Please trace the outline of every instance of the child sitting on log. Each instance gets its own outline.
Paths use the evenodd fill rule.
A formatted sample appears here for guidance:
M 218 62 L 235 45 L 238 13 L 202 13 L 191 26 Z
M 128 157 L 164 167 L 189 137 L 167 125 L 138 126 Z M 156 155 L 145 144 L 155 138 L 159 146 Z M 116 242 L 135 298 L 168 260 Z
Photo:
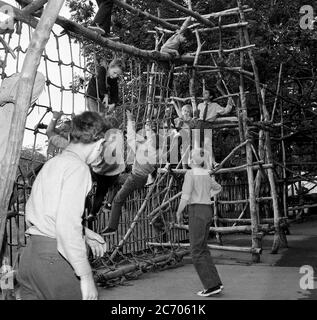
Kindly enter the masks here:
M 175 34 L 170 37 L 162 46 L 160 50 L 161 53 L 167 53 L 173 56 L 173 58 L 178 58 L 180 55 L 180 51 L 181 47 L 188 39 L 191 34 L 191 30 L 187 28 L 191 20 L 191 18 L 187 18 L 179 30 L 177 30 Z
M 214 179 L 210 177 L 207 167 L 208 156 L 204 150 L 199 148 L 192 151 L 191 156 L 191 165 L 192 169 L 186 172 L 183 183 L 181 200 L 176 214 L 178 223 L 182 225 L 182 213 L 188 204 L 189 226 L 189 237 L 193 263 L 204 288 L 202 291 L 197 292 L 197 296 L 208 297 L 215 294 L 220 293 L 223 287 L 219 275 L 215 266 L 208 247 L 207 242 L 210 227 L 213 220 L 213 208 L 211 205 L 211 198 L 220 192 L 222 188 Z
M 128 143 L 135 155 L 134 161 L 132 166 L 132 170 L 127 179 L 119 191 L 115 196 L 112 205 L 110 219 L 107 227 L 102 232 L 102 234 L 113 233 L 118 229 L 119 221 L 122 211 L 122 207 L 126 200 L 132 192 L 145 186 L 148 180 L 148 176 L 154 172 L 156 168 L 156 155 L 159 144 L 156 140 L 157 135 L 146 133 L 146 139 L 139 134 L 135 134 L 135 127 L 131 112 L 127 110 L 127 135 Z

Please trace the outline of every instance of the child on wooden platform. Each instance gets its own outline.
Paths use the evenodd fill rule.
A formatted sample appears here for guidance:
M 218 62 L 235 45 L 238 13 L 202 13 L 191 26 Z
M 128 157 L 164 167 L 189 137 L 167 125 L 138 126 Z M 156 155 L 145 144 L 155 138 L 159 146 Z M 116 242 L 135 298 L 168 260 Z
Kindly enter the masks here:
M 178 132 L 178 135 L 174 138 L 178 139 L 178 144 L 180 147 L 180 152 L 182 159 L 182 165 L 183 169 L 189 169 L 189 156 L 191 141 L 191 131 L 194 127 L 194 121 L 192 117 L 192 109 L 191 105 L 187 104 L 183 105 L 181 110 L 174 99 L 172 99 L 172 103 L 177 113 L 178 117 L 174 119 L 175 128 Z
M 210 88 L 204 88 L 203 93 L 203 102 L 198 104 L 197 108 L 198 116 L 198 122 L 196 119 L 197 126 L 195 128 L 200 129 L 199 136 L 195 135 L 195 146 L 198 147 L 204 146 L 205 149 L 209 152 L 210 156 L 210 160 L 208 164 L 211 167 L 217 164 L 214 155 L 212 145 L 212 129 L 210 129 L 210 123 L 214 122 L 219 115 L 224 115 L 230 113 L 234 104 L 233 99 L 230 97 L 225 108 L 219 105 L 217 102 L 213 101 L 216 96 L 215 92 Z
M 186 172 L 183 185 L 181 200 L 176 214 L 178 223 L 182 225 L 182 213 L 188 204 L 189 226 L 189 236 L 192 258 L 194 266 L 203 285 L 204 289 L 196 294 L 200 296 L 207 297 L 221 292 L 223 287 L 219 275 L 215 266 L 208 247 L 207 241 L 209 233 L 209 229 L 213 220 L 213 208 L 211 205 L 211 198 L 220 192 L 222 188 L 209 174 L 207 167 L 208 155 L 204 150 L 199 148 L 192 151 L 191 156 L 191 165 L 192 169 Z
M 170 55 L 172 59 L 179 58 L 184 52 L 183 45 L 187 42 L 190 35 L 191 35 L 191 31 L 188 27 L 192 18 L 187 18 L 179 30 L 177 30 L 175 34 L 170 37 L 162 46 L 160 50 L 161 53 L 166 53 Z M 173 85 L 174 77 L 173 73 L 174 66 L 174 62 L 170 61 L 164 64 L 165 72 L 169 74 L 168 80 L 166 86 L 171 93 L 173 90 Z
M 157 135 L 149 134 L 150 129 L 148 127 L 148 131 L 146 134 L 146 139 L 139 134 L 136 134 L 135 129 L 135 125 L 130 111 L 127 111 L 127 136 L 128 144 L 135 156 L 133 161 L 132 170 L 127 179 L 119 191 L 115 196 L 112 205 L 110 219 L 106 228 L 101 232 L 104 234 L 115 232 L 118 228 L 119 222 L 122 212 L 122 207 L 126 200 L 132 192 L 145 186 L 148 180 L 148 176 L 154 172 L 156 168 L 157 156 L 157 149 L 160 147 L 156 140 Z

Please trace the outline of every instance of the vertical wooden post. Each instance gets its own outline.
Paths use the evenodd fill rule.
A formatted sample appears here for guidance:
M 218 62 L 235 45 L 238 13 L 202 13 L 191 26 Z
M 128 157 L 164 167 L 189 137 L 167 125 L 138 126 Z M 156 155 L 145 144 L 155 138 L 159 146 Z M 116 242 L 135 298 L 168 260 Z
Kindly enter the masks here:
M 254 175 L 252 166 L 253 164 L 253 158 L 251 144 L 249 141 L 246 145 L 246 150 L 247 172 L 248 182 L 249 198 L 250 216 L 251 220 L 252 244 L 252 248 L 261 248 L 261 239 L 259 235 L 259 217 L 257 213 L 257 209 L 255 193 L 254 186 Z M 243 124 L 246 134 L 246 138 L 248 138 L 247 114 L 246 101 L 244 87 L 243 78 L 241 77 L 239 86 L 240 90 L 241 108 L 242 114 Z M 252 252 L 252 262 L 260 262 L 260 254 Z
M 12 190 L 20 157 L 25 126 L 27 114 L 31 99 L 33 87 L 38 67 L 40 63 L 40 59 L 50 35 L 51 30 L 55 22 L 59 12 L 65 0 L 49 0 L 44 10 L 41 18 L 34 32 L 26 54 L 18 85 L 18 90 L 19 94 L 17 97 L 11 123 L 10 131 L 8 135 L 8 142 L 4 151 L 5 157 L 0 164 L 0 170 L 1 174 L 0 179 L 0 249 L 2 246 L 4 233 L 6 222 L 7 211 Z
M 252 166 L 253 164 L 253 158 L 251 142 L 248 141 L 246 145 L 246 152 L 247 172 L 248 182 L 249 200 L 250 216 L 251 220 L 252 244 L 252 248 L 261 248 L 261 238 L 259 232 L 259 214 L 258 214 L 254 182 L 254 174 Z M 239 86 L 240 94 L 240 101 L 241 103 L 237 105 L 240 109 L 238 113 L 239 115 L 239 121 L 242 122 L 241 126 L 244 132 L 244 138 L 249 139 L 249 131 L 247 121 L 247 109 L 245 92 L 244 85 L 244 79 L 242 74 L 240 74 L 240 82 Z M 260 254 L 253 252 L 252 255 L 252 262 L 260 262 Z M 240 45 L 243 46 L 246 40 L 243 36 L 242 32 L 240 32 Z M 244 61 L 244 55 L 242 52 L 240 55 L 240 65 L 243 69 Z
M 273 244 L 271 253 L 277 253 L 280 246 L 283 245 L 287 248 L 287 242 L 286 237 L 280 227 L 280 218 L 281 218 L 279 209 L 277 192 L 274 175 L 272 168 L 268 168 L 267 171 L 271 190 L 271 194 L 273 205 L 274 221 L 274 225 L 275 231 Z M 273 157 L 271 147 L 270 133 L 267 130 L 265 133 L 265 150 L 268 164 L 273 164 Z M 261 91 L 263 104 L 265 107 L 265 87 Z M 266 116 L 264 120 L 269 120 Z
M 275 234 L 273 246 L 272 253 L 277 253 L 279 246 L 282 242 L 286 243 L 286 238 L 281 231 L 279 226 L 280 220 L 280 214 L 279 210 L 277 197 L 276 186 L 272 167 L 271 169 L 269 167 L 268 172 L 269 181 L 271 189 L 271 194 L 273 202 L 274 220 Z M 249 49 L 248 52 L 249 57 L 253 70 L 256 89 L 261 114 L 263 118 L 262 119 L 266 121 L 270 121 L 270 117 L 262 96 L 260 83 L 257 66 L 256 65 L 252 49 Z M 273 161 L 271 147 L 271 143 L 270 136 L 269 132 L 265 132 L 265 144 L 266 150 L 265 150 L 268 163 L 272 165 Z M 241 0 L 237 0 L 241 22 L 246 22 Z M 250 41 L 248 32 L 247 28 L 242 28 L 245 41 L 245 45 L 250 45 Z
M 287 218 L 288 214 L 287 199 L 288 193 L 287 180 L 286 182 L 287 177 L 286 170 L 286 154 L 284 136 L 284 126 L 283 107 L 283 102 L 281 102 L 280 110 L 281 116 L 281 136 L 282 138 L 281 143 L 283 167 L 282 169 L 283 171 L 283 203 L 284 217 Z

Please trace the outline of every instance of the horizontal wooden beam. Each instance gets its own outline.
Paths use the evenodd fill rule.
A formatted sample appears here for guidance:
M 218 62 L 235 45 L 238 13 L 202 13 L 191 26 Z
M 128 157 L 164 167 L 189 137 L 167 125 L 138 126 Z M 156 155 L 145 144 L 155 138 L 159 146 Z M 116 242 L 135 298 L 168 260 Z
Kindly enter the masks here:
M 214 174 L 221 174 L 235 172 L 239 172 L 247 170 L 247 165 L 243 165 L 239 166 L 227 168 L 224 168 L 220 169 L 213 173 Z M 172 172 L 182 174 L 184 174 L 189 170 L 185 169 L 171 169 Z M 268 169 L 273 168 L 273 165 L 271 164 L 265 164 L 260 166 L 264 169 Z M 261 167 L 258 165 L 253 165 L 252 168 L 253 170 L 257 170 Z M 158 172 L 162 171 L 162 169 L 158 169 Z
M 139 16 L 143 16 L 148 19 L 155 22 L 164 27 L 171 30 L 175 30 L 175 31 L 179 29 L 179 26 L 172 24 L 149 13 L 136 8 L 126 3 L 119 0 L 114 0 L 114 3 L 118 6 L 122 8 Z
M 202 28 L 196 29 L 200 32 L 207 32 L 218 31 L 219 29 L 223 30 L 235 28 L 240 28 L 248 26 L 249 23 L 247 22 L 238 22 L 240 23 L 236 23 L 225 25 L 220 25 L 215 27 L 209 28 Z
M 102 36 L 96 32 L 84 27 L 77 23 L 65 18 L 61 16 L 58 16 L 55 23 L 59 25 L 67 31 L 75 34 L 78 39 L 88 39 L 104 48 L 108 48 L 115 51 L 123 52 L 136 57 L 143 58 L 149 60 L 162 61 L 171 61 L 173 58 L 173 61 L 178 62 L 187 63 L 191 64 L 193 62 L 194 58 L 188 55 L 184 55 L 178 58 L 174 58 L 170 55 L 166 53 L 162 53 L 158 51 L 152 50 L 145 50 L 129 45 L 111 40 Z M 12 6 L 16 15 L 16 19 L 26 23 L 32 22 L 31 26 L 34 27 L 34 20 L 29 21 L 29 16 L 23 14 L 22 10 L 16 8 Z M 33 0 L 19 0 L 20 3 L 24 3 L 26 5 L 30 4 Z
M 210 244 L 208 244 L 208 248 L 210 249 L 228 251 L 240 252 L 251 253 L 261 254 L 263 249 L 259 248 L 245 247 L 229 246 L 225 246 Z M 147 243 L 149 246 L 168 247 L 190 247 L 190 243 L 162 243 L 149 242 Z
M 207 19 L 212 18 L 217 18 L 221 16 L 227 16 L 234 15 L 239 13 L 239 8 L 230 8 L 232 9 L 228 9 L 221 11 L 208 14 L 205 14 L 201 15 L 202 17 Z M 180 17 L 178 18 L 169 18 L 163 19 L 166 21 L 181 21 L 186 19 L 188 17 Z M 247 5 L 244 5 L 243 8 L 243 12 L 249 12 L 253 11 L 253 8 L 249 8 Z
M 172 6 L 178 10 L 189 15 L 190 16 L 195 18 L 196 20 L 209 27 L 214 27 L 215 25 L 214 23 L 209 20 L 205 18 L 197 12 L 195 12 L 186 8 L 182 6 L 177 4 L 174 2 L 170 0 L 163 0 L 163 1 Z

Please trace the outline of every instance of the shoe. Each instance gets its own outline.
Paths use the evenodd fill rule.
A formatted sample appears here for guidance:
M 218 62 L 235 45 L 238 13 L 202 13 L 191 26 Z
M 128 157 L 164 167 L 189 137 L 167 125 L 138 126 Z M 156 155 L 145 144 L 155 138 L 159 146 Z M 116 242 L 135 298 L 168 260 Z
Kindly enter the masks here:
M 107 234 L 108 235 L 116 233 L 116 230 L 112 228 L 108 227 L 105 228 L 105 229 L 101 231 L 102 236 L 103 235 Z
M 88 30 L 89 29 L 98 33 L 98 34 L 105 35 L 105 32 L 101 27 L 97 26 L 88 26 Z
M 208 297 L 219 293 L 222 291 L 221 286 L 222 285 L 217 285 L 217 286 L 197 292 L 197 295 L 204 297 Z

